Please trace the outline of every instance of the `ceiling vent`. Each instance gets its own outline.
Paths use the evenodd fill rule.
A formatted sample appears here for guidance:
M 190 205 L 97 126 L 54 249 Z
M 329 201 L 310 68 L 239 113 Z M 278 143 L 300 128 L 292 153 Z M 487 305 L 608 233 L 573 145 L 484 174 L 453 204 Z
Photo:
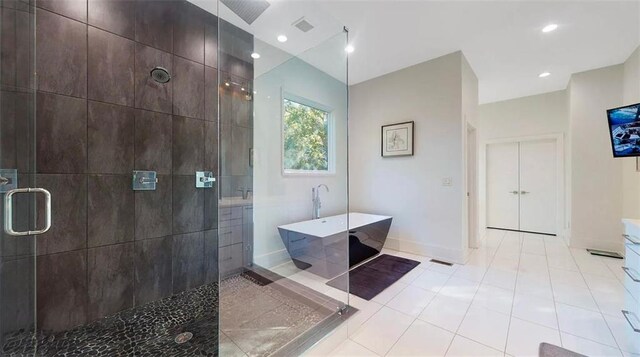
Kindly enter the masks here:
M 306 33 L 314 28 L 314 26 L 309 23 L 304 17 L 303 17 L 291 24 L 300 30 Z
M 233 12 L 250 25 L 270 6 L 269 2 L 265 0 L 221 0 L 221 2 Z

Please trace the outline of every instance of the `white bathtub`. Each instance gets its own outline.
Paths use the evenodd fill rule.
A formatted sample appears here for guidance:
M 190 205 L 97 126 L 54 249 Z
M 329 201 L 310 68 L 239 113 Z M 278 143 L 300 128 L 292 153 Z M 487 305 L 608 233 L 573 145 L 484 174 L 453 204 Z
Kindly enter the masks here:
M 282 240 L 293 261 L 298 267 L 327 278 L 332 278 L 347 271 L 349 267 L 378 254 L 384 245 L 392 220 L 391 216 L 385 216 L 353 212 L 348 214 L 349 228 L 347 234 L 347 214 L 333 216 L 283 225 L 278 227 Z

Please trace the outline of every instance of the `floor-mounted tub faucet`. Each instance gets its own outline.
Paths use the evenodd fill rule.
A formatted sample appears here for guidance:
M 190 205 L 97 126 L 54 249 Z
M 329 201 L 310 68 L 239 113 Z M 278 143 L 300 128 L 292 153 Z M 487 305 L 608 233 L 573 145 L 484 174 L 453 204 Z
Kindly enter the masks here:
M 312 219 L 316 219 L 320 218 L 321 201 L 319 192 L 321 187 L 325 188 L 328 193 L 330 191 L 329 190 L 328 186 L 324 184 L 321 184 L 316 187 L 312 189 L 312 198 L 313 206 Z
M 237 191 L 241 192 L 242 199 L 246 200 L 247 199 L 249 198 L 249 194 L 251 194 L 252 196 L 253 192 L 252 189 L 249 188 L 245 189 L 244 187 L 240 187 Z

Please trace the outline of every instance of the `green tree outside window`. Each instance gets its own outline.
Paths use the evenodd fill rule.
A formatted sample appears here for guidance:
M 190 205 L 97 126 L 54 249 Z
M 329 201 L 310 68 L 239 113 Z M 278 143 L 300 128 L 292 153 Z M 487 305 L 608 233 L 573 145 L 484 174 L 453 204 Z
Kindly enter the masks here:
M 329 171 L 329 159 L 328 140 L 329 122 L 328 113 L 322 110 L 293 101 L 288 99 L 284 99 L 284 169 L 289 170 L 312 171 Z

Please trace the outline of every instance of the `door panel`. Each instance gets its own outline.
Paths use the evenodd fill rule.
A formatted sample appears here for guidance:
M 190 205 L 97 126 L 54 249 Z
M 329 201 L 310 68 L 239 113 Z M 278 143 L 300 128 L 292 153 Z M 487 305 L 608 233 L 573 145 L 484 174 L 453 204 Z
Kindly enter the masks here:
M 36 350 L 36 339 L 33 334 L 36 329 L 36 268 L 35 237 L 27 233 L 36 229 L 35 198 L 33 194 L 26 192 L 17 193 L 12 190 L 36 187 L 34 146 L 35 140 L 35 97 L 34 84 L 35 10 L 31 1 L 0 1 L 0 105 L 0 218 L 0 282 L 0 355 L 18 355 L 23 356 L 34 355 Z M 9 191 L 14 192 L 9 203 L 5 205 L 5 199 Z M 5 227 L 4 215 L 11 217 L 11 224 Z
M 556 234 L 557 224 L 556 204 L 557 200 L 557 183 L 556 140 L 551 139 L 547 140 L 520 142 L 520 230 L 534 232 Z
M 499 143 L 493 144 L 487 146 L 487 226 L 494 228 L 512 229 L 519 230 L 519 203 L 518 154 L 518 143 Z

